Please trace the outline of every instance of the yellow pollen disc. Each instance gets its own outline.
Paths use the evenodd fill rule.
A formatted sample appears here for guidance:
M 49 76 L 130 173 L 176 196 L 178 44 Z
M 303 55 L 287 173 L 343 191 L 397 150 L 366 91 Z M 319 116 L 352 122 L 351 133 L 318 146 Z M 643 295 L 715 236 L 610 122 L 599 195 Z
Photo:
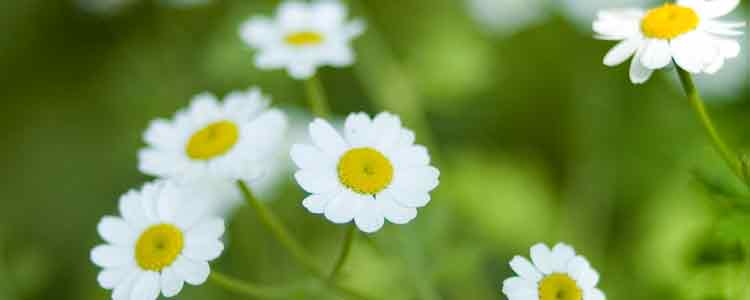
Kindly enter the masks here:
M 393 177 L 394 170 L 392 165 L 388 159 L 378 151 L 372 148 L 357 148 L 347 151 L 341 158 L 338 165 L 338 173 L 341 183 L 352 190 L 362 194 L 375 194 L 386 188 L 390 183 Z
M 648 11 L 641 24 L 641 30 L 647 37 L 659 39 L 672 39 L 677 37 L 682 34 L 692 31 L 698 27 L 700 20 L 696 12 L 692 9 L 687 7 L 674 4 L 666 4 L 662 6 Z
M 186 145 L 186 152 L 189 157 L 196 160 L 208 160 L 225 153 L 233 147 L 239 138 L 239 131 L 237 126 L 233 123 L 229 121 L 220 121 L 212 124 L 194 133 Z
M 136 262 L 142 269 L 152 271 L 160 271 L 164 268 L 170 266 L 176 259 L 178 255 L 182 252 L 184 244 L 183 234 L 178 228 L 173 225 L 167 224 L 160 224 L 151 226 L 143 232 L 136 243 L 135 254 Z
M 287 35 L 285 38 L 286 43 L 295 46 L 307 46 L 314 45 L 322 43 L 324 39 L 322 35 L 316 32 L 308 31 L 300 31 Z
M 575 281 L 566 274 L 555 273 L 545 277 L 539 284 L 539 292 L 540 300 L 582 300 L 582 291 L 577 285 Z

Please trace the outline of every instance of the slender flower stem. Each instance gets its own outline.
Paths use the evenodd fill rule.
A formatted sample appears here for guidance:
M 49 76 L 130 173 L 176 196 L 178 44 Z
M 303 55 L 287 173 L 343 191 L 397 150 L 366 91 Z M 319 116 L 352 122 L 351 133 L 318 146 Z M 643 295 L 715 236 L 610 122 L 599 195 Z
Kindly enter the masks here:
M 340 254 L 329 277 L 329 280 L 334 280 L 344 265 L 348 257 L 350 252 L 355 230 L 355 226 L 351 225 L 347 229 L 344 237 L 344 242 L 341 249 Z
M 737 177 L 744 182 L 746 182 L 741 162 L 735 152 L 723 141 L 713 123 L 710 116 L 707 112 L 699 92 L 695 85 L 690 73 L 679 67 L 677 67 L 680 80 L 692 107 L 697 114 L 702 125 L 705 129 L 710 138 L 715 149 L 721 156 L 728 166 Z
M 317 117 L 328 117 L 330 113 L 328 102 L 322 83 L 317 75 L 314 75 L 305 81 L 305 87 L 308 99 L 308 104 L 310 108 L 312 113 Z
M 238 179 L 237 184 L 243 195 L 246 201 L 256 212 L 260 221 L 270 230 L 273 235 L 291 255 L 294 259 L 308 271 L 323 282 L 328 287 L 338 293 L 347 297 L 347 299 L 372 300 L 370 298 L 334 280 L 330 280 L 326 273 L 323 270 L 306 251 L 301 245 L 289 232 L 289 231 L 276 215 L 256 198 L 246 184 L 242 181 Z
M 290 254 L 296 260 L 309 272 L 318 277 L 324 277 L 324 272 L 320 266 L 316 264 L 312 258 L 289 232 L 276 215 L 256 198 L 246 184 L 241 180 L 236 182 L 241 191 L 246 201 L 256 212 L 261 222 L 270 230 L 273 235 Z
M 289 294 L 285 289 L 264 287 L 249 283 L 243 281 L 216 271 L 212 271 L 208 279 L 213 283 L 227 290 L 232 292 L 249 296 L 249 297 L 267 299 L 274 299 L 285 298 Z

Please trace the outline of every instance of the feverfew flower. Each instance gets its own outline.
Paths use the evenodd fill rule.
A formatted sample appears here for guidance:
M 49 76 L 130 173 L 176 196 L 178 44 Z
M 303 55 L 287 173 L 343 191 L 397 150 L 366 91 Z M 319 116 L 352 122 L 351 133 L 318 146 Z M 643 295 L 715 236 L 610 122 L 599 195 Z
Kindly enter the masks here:
M 502 291 L 509 300 L 604 300 L 605 296 L 602 291 L 596 288 L 599 278 L 598 273 L 592 268 L 584 257 L 576 254 L 573 248 L 567 245 L 560 243 L 550 250 L 546 244 L 537 244 L 532 247 L 530 252 L 532 262 L 521 256 L 516 256 L 511 260 L 510 265 L 513 270 L 518 276 L 509 278 L 504 281 Z
M 544 22 L 549 16 L 548 4 L 546 0 L 464 0 L 470 16 L 486 30 L 499 36 L 505 36 L 514 34 L 527 28 Z
M 361 34 L 364 29 L 364 23 L 360 21 L 347 21 L 347 8 L 337 1 L 327 0 L 322 0 L 311 3 L 288 1 L 281 4 L 278 9 L 275 19 L 264 17 L 253 17 L 241 26 L 241 37 L 249 46 L 258 50 L 255 59 L 255 63 L 258 68 L 267 70 L 285 68 L 294 79 L 305 79 L 314 75 L 317 67 L 326 65 L 340 67 L 351 65 L 354 61 L 354 54 L 350 44 L 351 40 Z
M 264 171 L 264 161 L 276 150 L 286 131 L 286 117 L 280 110 L 268 109 L 269 101 L 257 88 L 252 88 L 245 92 L 233 92 L 227 95 L 223 102 L 219 102 L 213 95 L 206 93 L 195 96 L 189 108 L 178 112 L 172 120 L 159 119 L 152 122 L 144 136 L 147 147 L 139 152 L 139 169 L 146 174 L 167 178 L 175 178 L 181 181 L 198 181 L 207 177 L 216 179 L 233 180 L 252 180 L 262 175 Z
M 208 261 L 215 259 L 220 255 L 224 247 L 220 239 L 224 232 L 224 224 L 221 219 L 206 218 L 204 207 L 205 203 L 199 194 L 181 188 L 169 181 L 157 181 L 146 185 L 140 190 L 131 191 L 121 197 L 119 203 L 120 217 L 106 216 L 98 223 L 98 232 L 108 244 L 98 246 L 91 251 L 91 260 L 98 266 L 103 268 L 98 277 L 99 284 L 104 288 L 113 290 L 113 300 L 156 300 L 160 293 L 166 297 L 173 297 L 180 292 L 185 282 L 192 285 L 199 285 L 205 282 L 210 272 Z
M 402 127 L 399 117 L 389 113 L 380 113 L 373 119 L 362 112 L 347 116 L 343 137 L 327 122 L 321 119 L 314 120 L 310 125 L 309 130 L 314 145 L 293 145 L 290 156 L 300 169 L 295 175 L 296 180 L 303 189 L 312 194 L 303 200 L 303 204 L 311 213 L 322 214 L 333 223 L 347 223 L 353 220 L 361 231 L 371 233 L 380 229 L 384 223 L 384 219 L 397 224 L 406 224 L 417 216 L 417 208 L 427 205 L 430 200 L 429 192 L 438 186 L 439 170 L 429 165 L 430 157 L 425 147 L 414 144 L 415 136 L 413 132 Z
M 646 11 L 636 9 L 624 10 L 606 10 L 599 13 L 593 27 L 599 39 L 621 41 L 604 57 L 604 64 L 608 66 L 619 65 L 634 55 L 630 70 L 630 80 L 637 84 L 647 81 L 655 70 L 666 67 L 674 60 L 678 66 L 691 73 L 716 73 L 724 64 L 726 59 L 737 57 L 740 51 L 740 44 L 732 38 L 743 34 L 739 29 L 745 26 L 745 22 L 724 22 L 717 18 L 727 15 L 739 5 L 740 0 L 679 0 L 676 4 L 668 3 L 662 6 Z

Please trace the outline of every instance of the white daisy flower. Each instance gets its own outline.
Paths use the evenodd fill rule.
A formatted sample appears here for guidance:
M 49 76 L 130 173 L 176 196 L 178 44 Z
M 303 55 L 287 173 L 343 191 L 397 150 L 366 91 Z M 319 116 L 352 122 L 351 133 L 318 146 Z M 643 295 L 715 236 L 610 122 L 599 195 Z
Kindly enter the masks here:
M 549 15 L 548 4 L 546 0 L 466 0 L 465 3 L 470 16 L 486 30 L 499 36 L 506 36 L 514 34 L 532 26 L 540 24 L 548 19 Z
M 637 84 L 646 82 L 655 70 L 667 67 L 673 60 L 680 67 L 693 74 L 705 73 L 712 74 L 718 71 L 724 64 L 727 59 L 737 57 L 740 51 L 740 43 L 732 38 L 743 34 L 739 29 L 745 26 L 745 22 L 728 22 L 717 20 L 733 11 L 739 4 L 739 0 L 680 0 L 675 4 L 671 3 L 646 11 L 636 9 L 622 10 L 606 10 L 599 13 L 593 27 L 599 39 L 621 41 L 604 57 L 604 64 L 608 66 L 619 65 L 634 55 L 630 70 L 630 80 Z
M 502 291 L 509 300 L 605 300 L 605 294 L 596 287 L 599 279 L 598 274 L 584 257 L 576 254 L 573 248 L 560 242 L 550 250 L 547 245 L 539 243 L 533 246 L 530 251 L 532 262 L 521 256 L 515 256 L 510 263 L 512 270 L 518 275 L 507 279 L 503 283 Z
M 254 180 L 263 174 L 264 161 L 277 149 L 278 145 L 283 139 L 286 129 L 286 117 L 280 110 L 268 109 L 269 101 L 257 88 L 252 88 L 245 92 L 233 92 L 227 95 L 222 104 L 213 95 L 206 93 L 195 96 L 188 110 L 178 111 L 173 120 L 160 119 L 153 121 L 144 136 L 147 147 L 139 152 L 139 169 L 146 174 L 167 178 L 175 178 L 181 181 L 197 181 L 206 177 L 229 180 Z
M 157 181 L 146 185 L 140 190 L 133 190 L 122 196 L 119 202 L 120 217 L 105 216 L 98 225 L 98 232 L 107 243 L 96 247 L 91 252 L 91 259 L 95 264 L 103 269 L 98 276 L 98 282 L 104 288 L 113 290 L 112 299 L 117 300 L 156 300 L 160 293 L 166 297 L 173 297 L 179 293 L 185 282 L 192 285 L 199 285 L 205 282 L 210 272 L 208 261 L 216 259 L 221 253 L 224 247 L 220 239 L 224 232 L 224 224 L 221 219 L 205 217 L 201 196 L 193 191 L 181 188 L 169 181 Z
M 326 65 L 340 67 L 351 65 L 354 61 L 354 54 L 350 44 L 351 40 L 361 34 L 365 30 L 363 21 L 347 21 L 347 8 L 337 1 L 324 0 L 311 3 L 288 1 L 280 5 L 275 19 L 264 17 L 254 17 L 242 25 L 240 34 L 242 38 L 249 46 L 258 50 L 255 60 L 256 67 L 267 70 L 286 68 L 289 74 L 296 79 L 305 79 L 314 75 L 317 67 Z
M 307 128 L 312 117 L 302 111 L 283 109 L 289 120 L 289 129 L 284 139 L 273 152 L 275 152 L 263 162 L 264 172 L 262 176 L 252 181 L 246 182 L 248 186 L 259 201 L 269 201 L 278 197 L 282 187 L 291 179 L 294 167 L 292 162 L 289 158 L 289 152 L 293 144 L 308 142 Z M 217 180 L 210 177 L 191 183 L 191 187 L 203 190 L 211 195 L 209 211 L 214 215 L 228 219 L 232 217 L 234 211 L 245 202 L 235 181 Z
M 346 119 L 343 137 L 327 122 L 321 119 L 315 120 L 308 126 L 313 145 L 293 145 L 291 152 L 291 157 L 300 170 L 295 173 L 296 182 L 306 191 L 312 194 L 303 200 L 303 204 L 311 213 L 322 214 L 333 223 L 347 223 L 353 220 L 361 231 L 371 233 L 380 229 L 384 223 L 384 219 L 396 224 L 406 224 L 417 216 L 417 208 L 427 205 L 430 200 L 430 191 L 437 187 L 439 174 L 437 169 L 429 165 L 430 159 L 427 149 L 423 146 L 414 144 L 415 136 L 413 132 L 402 127 L 398 116 L 386 112 L 378 114 L 373 120 L 365 113 L 350 114 Z

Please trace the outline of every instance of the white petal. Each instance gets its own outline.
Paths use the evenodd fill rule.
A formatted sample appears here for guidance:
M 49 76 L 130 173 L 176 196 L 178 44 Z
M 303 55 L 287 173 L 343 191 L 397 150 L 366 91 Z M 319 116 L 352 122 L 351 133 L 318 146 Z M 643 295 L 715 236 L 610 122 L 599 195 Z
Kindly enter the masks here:
M 263 17 L 255 17 L 241 25 L 240 34 L 241 38 L 249 45 L 257 48 L 272 42 L 278 37 L 278 35 L 276 27 L 270 19 Z
M 119 207 L 120 213 L 124 220 L 134 229 L 142 227 L 151 222 L 145 213 L 145 210 L 141 202 L 143 197 L 140 192 L 130 191 L 121 197 L 119 201 Z
M 325 194 L 311 194 L 304 199 L 302 204 L 306 208 L 312 213 L 317 214 L 325 213 L 324 212 L 331 198 L 336 196 L 327 195 Z
M 744 27 L 746 24 L 743 22 L 727 22 L 715 20 L 706 20 L 701 23 L 699 28 L 713 34 L 721 36 L 740 36 L 744 34 L 740 28 Z
M 397 151 L 393 153 L 393 164 L 402 167 L 423 166 L 427 166 L 430 162 L 430 157 L 426 147 L 419 145 L 414 146 L 408 146 L 402 147 Z
M 136 270 L 136 271 L 131 273 L 119 284 L 115 288 L 112 295 L 113 300 L 130 300 L 130 297 L 133 290 L 133 287 L 137 279 L 140 277 L 141 271 Z
M 188 258 L 198 261 L 210 261 L 215 259 L 219 257 L 224 249 L 224 245 L 218 240 L 213 241 L 209 241 L 201 240 L 195 241 L 188 239 L 185 247 L 182 254 Z
M 203 221 L 192 228 L 187 232 L 187 240 L 192 241 L 208 241 L 217 240 L 224 234 L 225 230 L 225 225 L 222 219 L 215 218 L 209 220 Z
M 166 267 L 168 268 L 163 269 L 161 275 L 161 291 L 164 297 L 170 298 L 176 296 L 181 290 L 183 288 L 184 282 L 174 271 L 171 267 Z
M 544 244 L 540 243 L 531 247 L 530 251 L 530 255 L 533 262 L 537 269 L 544 274 L 549 274 L 553 272 L 553 268 L 554 264 L 552 253 L 548 246 Z
M 159 222 L 169 223 L 173 223 L 177 214 L 179 213 L 178 209 L 186 203 L 186 199 L 185 190 L 190 188 L 186 186 L 178 186 L 177 183 L 171 181 L 164 185 L 164 186 L 156 201 Z
M 300 144 L 294 144 L 290 151 L 290 155 L 294 163 L 301 169 L 320 170 L 329 167 L 335 167 L 333 162 L 322 152 L 316 148 L 308 145 Z
M 732 12 L 739 4 L 741 0 L 715 0 L 711 1 L 699 0 L 679 0 L 678 4 L 690 7 L 694 9 L 701 17 L 708 19 L 721 17 L 726 15 Z
M 126 266 L 126 267 L 107 268 L 98 273 L 97 279 L 98 283 L 105 289 L 112 289 L 114 288 L 125 280 L 127 276 L 134 272 L 135 272 L 135 268 Z
M 290 29 L 298 28 L 303 26 L 309 22 L 311 11 L 308 4 L 302 2 L 290 1 L 284 1 L 279 5 L 277 15 L 277 21 L 283 26 Z
M 513 271 L 517 274 L 522 278 L 528 281 L 533 282 L 537 282 L 542 278 L 542 274 L 525 258 L 520 256 L 515 256 L 509 263 Z
M 287 68 L 289 75 L 295 79 L 300 80 L 308 79 L 314 75 L 316 70 L 316 66 L 312 63 L 308 63 L 292 62 Z
M 354 219 L 357 226 L 360 230 L 366 233 L 372 233 L 378 231 L 384 224 L 384 218 L 378 209 L 376 205 L 375 200 L 371 198 L 363 202 L 363 204 L 359 211 L 356 215 Z
M 563 243 L 559 243 L 554 246 L 552 250 L 553 264 L 553 272 L 563 272 L 567 271 L 567 267 L 568 263 L 575 255 L 574 249 L 570 246 Z
M 163 119 L 158 119 L 151 122 L 148 128 L 144 134 L 144 140 L 148 145 L 160 148 L 173 149 L 181 147 L 179 140 L 179 135 L 171 122 Z
M 116 217 L 104 216 L 97 226 L 97 231 L 102 238 L 109 243 L 117 245 L 127 245 L 133 243 L 135 238 L 128 224 L 123 219 Z
M 424 207 L 430 202 L 431 198 L 428 192 L 422 191 L 416 191 L 404 188 L 391 187 L 385 190 L 389 191 L 395 198 L 397 202 L 403 206 L 410 207 Z
M 605 294 L 600 290 L 595 288 L 593 289 L 587 290 L 585 294 L 584 295 L 583 300 L 605 300 L 606 298 Z
M 363 205 L 365 201 L 369 201 L 372 199 L 367 199 L 367 196 L 363 196 L 349 191 L 344 191 L 334 198 L 330 200 L 325 210 L 325 214 L 326 218 L 335 223 L 341 224 L 350 222 L 355 216 Z
M 414 219 L 417 215 L 417 209 L 412 207 L 406 207 L 397 203 L 395 197 L 387 190 L 380 193 L 376 196 L 376 205 L 385 218 L 390 222 L 396 224 L 405 224 Z
M 640 36 L 640 19 L 644 12 L 637 10 L 604 10 L 599 13 L 596 19 L 593 23 L 593 29 L 599 38 L 610 40 L 623 40 L 635 37 Z
M 653 70 L 647 68 L 642 64 L 640 56 L 643 51 L 642 49 L 637 50 L 634 58 L 631 62 L 629 74 L 631 82 L 635 84 L 640 84 L 644 83 L 652 76 Z
M 427 167 L 414 167 L 402 170 L 398 170 L 395 173 L 392 185 L 395 188 L 400 190 L 404 189 L 419 192 L 428 192 L 436 188 L 439 183 L 439 178 L 440 171 L 433 167 L 429 166 Z
M 345 135 L 347 140 L 351 145 L 353 147 L 359 147 L 368 146 L 374 144 L 374 136 L 372 122 L 369 116 L 364 113 L 353 113 L 346 117 L 345 126 Z
M 185 231 L 189 231 L 196 223 L 200 221 L 207 216 L 210 203 L 210 201 L 200 201 L 205 199 L 195 199 L 181 206 L 175 217 L 176 226 Z
M 598 282 L 599 278 L 598 274 L 590 265 L 586 259 L 581 256 L 576 256 L 568 262 L 567 267 L 567 273 L 570 274 L 573 279 L 575 279 L 578 284 L 585 289 L 592 288 L 596 286 Z
M 335 29 L 345 21 L 347 13 L 346 7 L 337 1 L 320 1 L 313 4 L 311 8 L 313 16 L 315 17 L 315 25 L 327 28 Z
M 737 57 L 740 53 L 741 49 L 740 43 L 738 41 L 729 39 L 717 39 L 716 41 L 719 45 L 721 55 L 725 58 L 733 58 Z
M 322 119 L 316 119 L 310 124 L 309 129 L 310 135 L 315 145 L 324 152 L 332 157 L 339 157 L 348 147 L 348 146 L 336 130 L 326 121 Z
M 720 70 L 723 66 L 725 62 L 726 59 L 723 57 L 716 57 L 715 62 L 709 65 L 705 68 L 704 68 L 703 72 L 707 74 L 714 74 Z
M 662 68 L 668 65 L 671 61 L 671 51 L 669 43 L 667 40 L 655 39 L 647 39 L 645 46 L 641 55 L 641 61 L 646 68 L 654 70 Z
M 536 283 L 531 281 L 526 280 L 520 277 L 511 277 L 503 281 L 503 285 L 502 290 L 507 297 L 512 300 L 521 299 L 538 300 L 538 293 Z
M 636 38 L 632 38 L 623 41 L 619 43 L 608 52 L 604 58 L 603 62 L 607 66 L 615 66 L 620 64 L 624 62 L 634 54 L 637 49 L 641 46 L 643 40 Z
M 339 183 L 338 180 L 332 172 L 311 171 L 311 170 L 304 169 L 296 172 L 294 176 L 296 181 L 303 189 L 309 193 L 328 193 L 333 191 L 339 187 Z
M 93 263 L 100 267 L 107 268 L 119 267 L 129 265 L 134 262 L 133 250 L 131 248 L 108 245 L 101 245 L 94 248 L 91 252 L 91 259 Z
M 691 73 L 700 73 L 706 66 L 715 61 L 716 57 L 720 55 L 720 49 L 714 44 L 714 39 L 703 33 L 696 31 L 684 34 L 672 40 L 671 43 L 672 54 L 677 64 L 682 68 Z
M 414 132 L 408 129 L 406 129 L 402 128 L 400 132 L 400 137 L 398 142 L 397 147 L 403 147 L 412 146 L 414 143 L 416 138 Z
M 399 117 L 393 114 L 386 112 L 381 112 L 373 119 L 373 128 L 377 137 L 376 144 L 375 146 L 380 149 L 388 149 L 396 145 L 400 137 L 401 131 L 401 122 Z
M 210 268 L 207 262 L 203 261 L 195 261 L 184 256 L 179 256 L 172 266 L 174 272 L 182 279 L 186 282 L 192 285 L 200 285 L 206 281 L 210 273 Z
M 142 273 L 136 281 L 133 287 L 130 297 L 131 300 L 157 300 L 160 290 L 160 277 L 159 273 L 150 271 Z

